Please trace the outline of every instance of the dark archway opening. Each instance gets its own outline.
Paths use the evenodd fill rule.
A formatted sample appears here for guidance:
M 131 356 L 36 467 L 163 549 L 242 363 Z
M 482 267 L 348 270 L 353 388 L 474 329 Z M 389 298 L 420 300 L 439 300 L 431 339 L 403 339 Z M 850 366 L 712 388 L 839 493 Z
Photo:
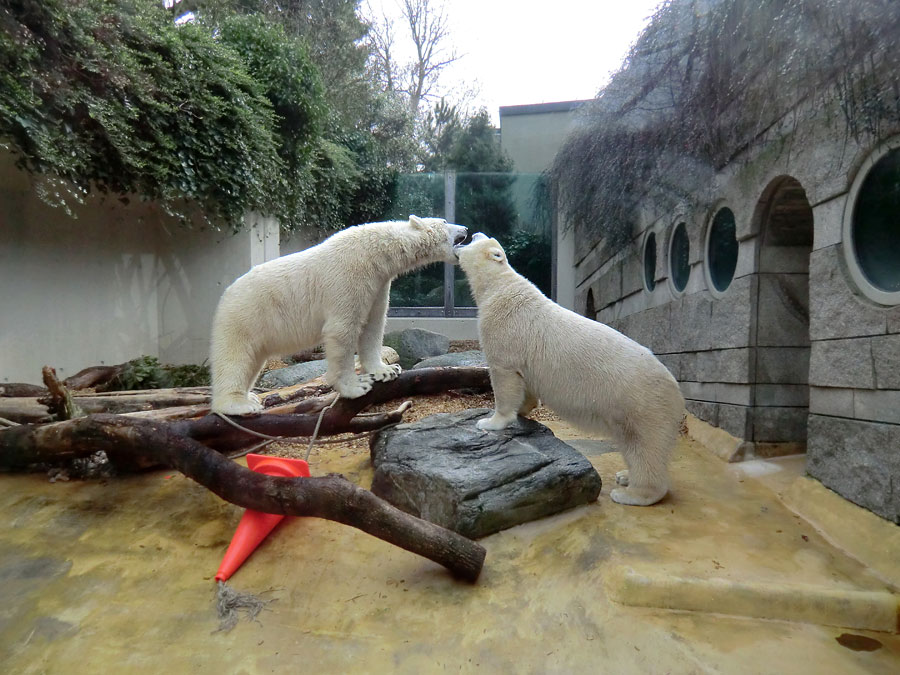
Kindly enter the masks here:
M 814 232 L 813 212 L 802 185 L 793 177 L 783 176 L 772 181 L 763 194 L 757 213 L 759 221 L 758 292 L 757 296 L 752 435 L 758 454 L 771 455 L 805 451 L 809 402 L 809 264 Z

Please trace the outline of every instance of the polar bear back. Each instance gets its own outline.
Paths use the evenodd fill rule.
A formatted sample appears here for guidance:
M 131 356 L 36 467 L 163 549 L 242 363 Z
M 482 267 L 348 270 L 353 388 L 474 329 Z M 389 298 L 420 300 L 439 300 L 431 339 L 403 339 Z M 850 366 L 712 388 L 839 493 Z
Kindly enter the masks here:
M 669 371 L 648 349 L 607 325 L 588 319 L 560 306 L 547 298 L 524 277 L 507 268 L 496 288 L 479 307 L 479 336 L 488 364 L 520 372 L 530 391 L 549 407 L 583 427 L 601 430 L 615 429 L 634 422 L 624 418 L 642 410 L 647 418 L 644 422 L 669 426 L 675 421 L 680 422 L 684 408 L 684 402 L 677 383 Z

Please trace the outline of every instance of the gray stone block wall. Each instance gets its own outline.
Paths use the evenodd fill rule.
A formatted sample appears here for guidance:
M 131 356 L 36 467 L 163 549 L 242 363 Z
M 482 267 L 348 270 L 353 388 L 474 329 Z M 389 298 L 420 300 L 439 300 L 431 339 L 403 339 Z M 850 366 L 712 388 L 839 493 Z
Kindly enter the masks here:
M 645 203 L 629 253 L 612 259 L 595 241 L 579 241 L 579 279 L 592 283 L 599 318 L 654 351 L 680 382 L 689 412 L 748 441 L 775 443 L 808 440 L 809 473 L 852 501 L 900 523 L 900 307 L 878 307 L 857 292 L 845 267 L 842 239 L 843 220 L 855 174 L 879 143 L 838 140 L 827 120 L 816 118 L 813 127 L 802 135 L 818 142 L 797 144 L 788 154 L 770 153 L 767 144 L 747 150 L 741 158 L 720 171 L 706 196 L 708 208 L 676 217 L 670 213 L 652 219 L 654 205 Z M 711 214 L 722 203 L 735 213 L 740 244 L 735 280 L 721 298 L 706 290 L 704 237 Z M 805 238 L 786 240 L 771 237 L 769 191 L 787 174 L 798 181 L 812 210 L 813 229 L 811 247 Z M 684 295 L 660 293 L 660 283 L 667 290 L 666 246 L 673 224 L 685 221 L 690 243 L 691 274 Z M 657 233 L 657 290 L 650 294 L 643 288 L 640 243 L 648 225 Z M 778 217 L 803 204 L 791 201 Z
M 843 496 L 889 520 L 900 524 L 900 464 L 900 425 L 838 418 L 811 414 L 809 418 L 809 437 L 807 449 L 807 472 L 825 485 Z
M 900 307 L 888 310 L 876 307 L 853 292 L 847 278 L 839 246 L 835 245 L 812 252 L 810 259 L 810 337 L 812 341 L 865 336 L 882 335 L 888 333 L 888 320 L 900 321 Z

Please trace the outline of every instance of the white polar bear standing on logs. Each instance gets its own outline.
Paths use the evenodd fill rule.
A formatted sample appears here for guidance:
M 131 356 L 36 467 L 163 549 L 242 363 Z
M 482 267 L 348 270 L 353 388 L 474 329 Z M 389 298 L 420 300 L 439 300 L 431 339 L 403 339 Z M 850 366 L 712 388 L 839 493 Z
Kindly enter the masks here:
M 226 414 L 248 414 L 263 408 L 258 397 L 250 391 L 267 358 L 324 344 L 328 367 L 325 380 L 344 398 L 358 398 L 371 390 L 374 381 L 391 381 L 399 375 L 399 366 L 387 366 L 380 357 L 391 282 L 397 276 L 420 266 L 441 261 L 455 263 L 454 246 L 466 239 L 467 229 L 438 218 L 422 218 L 412 215 L 408 221 L 392 221 L 360 225 L 338 232 L 314 247 L 258 265 L 229 285 L 220 299 L 213 321 L 210 356 L 212 387 L 211 411 Z M 363 375 L 357 375 L 354 369 L 354 354 L 358 349 Z
M 610 435 L 617 443 L 629 470 L 618 472 L 616 479 L 621 487 L 611 490 L 612 501 L 629 505 L 651 505 L 663 498 L 668 489 L 668 463 L 684 418 L 685 406 L 678 384 L 662 363 L 646 348 L 604 324 L 589 320 L 550 301 L 530 282 L 511 268 L 499 243 L 478 232 L 469 244 L 455 249 L 478 306 L 480 342 L 488 363 L 495 400 L 495 412 L 490 418 L 479 420 L 476 426 L 485 430 L 501 430 L 515 421 L 517 414 L 526 415 L 541 401 L 564 418 L 585 429 Z

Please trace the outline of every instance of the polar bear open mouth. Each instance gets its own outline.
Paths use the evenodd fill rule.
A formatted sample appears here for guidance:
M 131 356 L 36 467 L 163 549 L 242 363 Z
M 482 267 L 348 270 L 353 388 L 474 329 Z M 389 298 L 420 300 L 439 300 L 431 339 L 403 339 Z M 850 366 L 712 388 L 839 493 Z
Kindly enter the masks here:
M 468 235 L 465 236 L 457 242 L 454 243 L 453 249 L 457 259 L 459 258 L 460 250 L 466 246 L 480 240 L 488 238 L 487 236 L 481 232 L 477 232 L 471 236 L 471 238 L 468 243 L 469 244 L 463 243 L 468 239 Z

